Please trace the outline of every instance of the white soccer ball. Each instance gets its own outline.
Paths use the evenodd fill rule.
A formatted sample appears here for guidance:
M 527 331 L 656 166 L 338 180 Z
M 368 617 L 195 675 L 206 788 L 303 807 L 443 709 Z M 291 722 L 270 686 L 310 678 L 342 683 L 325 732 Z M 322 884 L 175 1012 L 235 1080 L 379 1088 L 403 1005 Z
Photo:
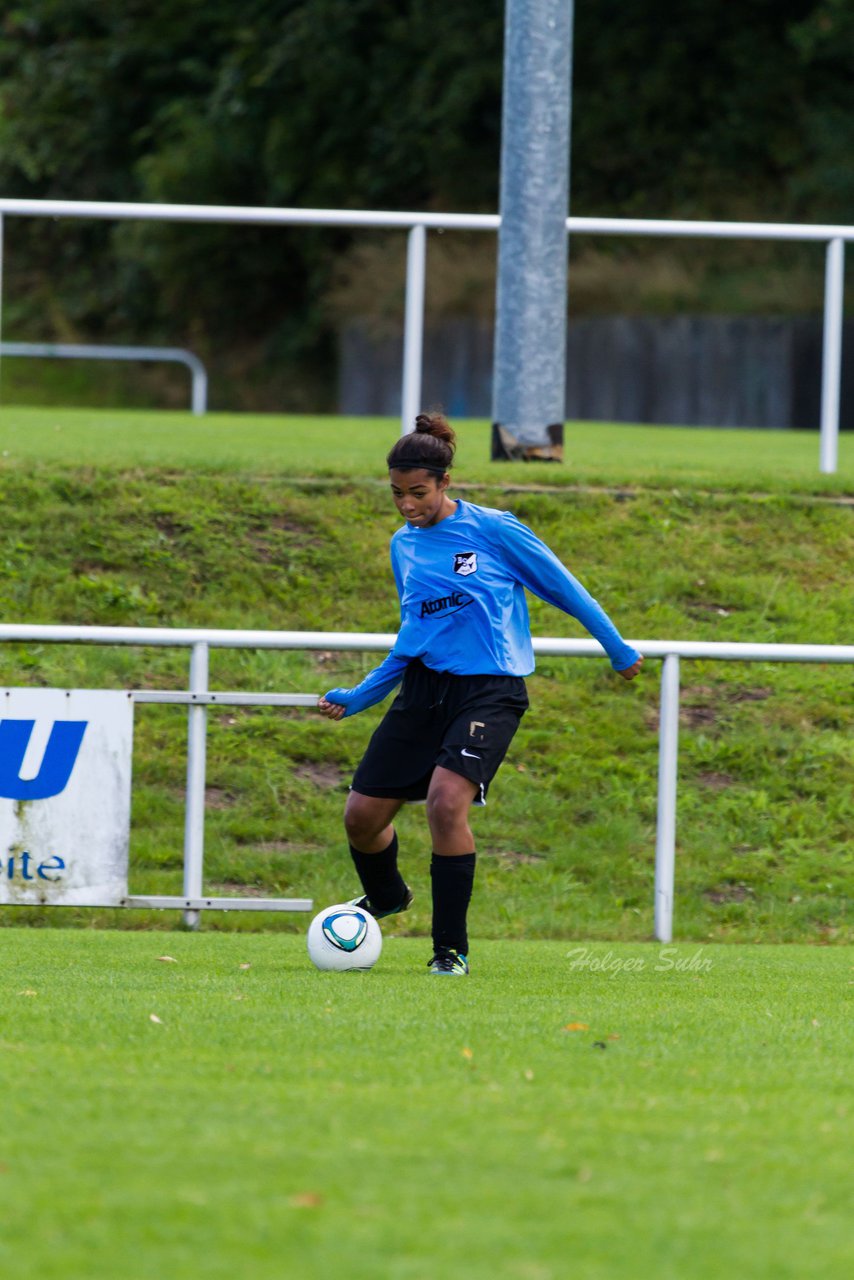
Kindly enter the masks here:
M 319 970 L 366 970 L 372 967 L 379 958 L 382 947 L 382 934 L 376 919 L 368 912 L 350 904 L 327 906 L 315 916 L 308 929 L 307 946 L 309 957 Z

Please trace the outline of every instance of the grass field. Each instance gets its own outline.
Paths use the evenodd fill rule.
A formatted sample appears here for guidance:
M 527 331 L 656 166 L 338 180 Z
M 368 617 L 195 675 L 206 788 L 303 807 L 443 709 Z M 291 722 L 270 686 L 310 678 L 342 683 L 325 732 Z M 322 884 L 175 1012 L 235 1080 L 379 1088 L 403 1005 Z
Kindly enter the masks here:
M 162 934 L 4 930 L 0 1077 L 4 1101 L 0 1161 L 7 1206 L 0 1232 L 0 1268 L 18 1280 L 280 1277 L 411 1280 L 455 1274 L 478 1280 L 630 1280 L 653 1275 L 672 1280 L 840 1278 L 851 1275 L 852 1114 L 850 1067 L 854 1045 L 852 952 L 841 948 L 480 942 L 470 980 L 439 980 L 426 975 L 424 942 L 386 935 L 383 956 L 371 974 L 317 974 L 308 963 L 301 938 Z
M 382 461 L 399 431 L 399 423 L 389 419 L 294 417 L 210 414 L 198 418 L 186 413 L 42 409 L 0 406 L 0 457 L 13 461 L 107 468 L 184 467 L 202 471 L 225 470 L 293 477 L 383 478 Z M 565 464 L 489 463 L 490 424 L 471 420 L 462 429 L 456 467 L 460 478 L 477 484 L 571 486 L 576 483 L 614 486 L 687 484 L 696 487 L 838 494 L 854 494 L 854 432 L 840 436 L 838 473 L 823 477 L 818 470 L 819 439 L 814 431 L 728 430 L 579 423 L 566 426 Z
M 8 519 L 0 535 L 0 613 L 15 621 L 390 631 L 398 623 L 386 545 L 398 521 L 376 469 L 395 423 L 225 419 L 4 410 L 0 416 L 0 497 Z M 850 643 L 854 529 L 842 472 L 832 502 L 815 470 L 815 437 L 787 434 L 579 427 L 578 447 L 589 454 L 582 490 L 570 487 L 578 468 L 486 465 L 486 429 L 463 424 L 460 475 L 474 500 L 513 509 L 563 555 L 631 637 Z M 851 668 L 684 663 L 675 929 L 682 940 L 849 941 L 854 937 L 854 673 Z M 473 923 L 482 936 L 646 939 L 651 935 L 657 753 L 658 665 L 628 688 L 599 661 L 542 661 L 530 683 L 533 704 L 476 826 L 481 856 Z M 338 726 L 301 712 L 225 711 L 210 715 L 205 891 L 223 895 L 310 896 L 323 903 L 355 892 L 340 816 L 349 779 L 381 708 Z M 136 713 L 131 891 L 181 893 L 186 716 L 178 709 L 146 707 Z M 0 682 L 74 687 L 187 687 L 187 655 L 181 652 L 7 645 L 0 648 Z M 378 659 L 373 654 L 213 653 L 213 688 L 316 692 L 355 681 Z M 421 809 L 401 817 L 404 864 L 418 894 L 406 928 L 421 936 L 429 929 L 428 843 Z M 175 928 L 175 915 L 5 910 L 1 920 Z M 792 472 L 756 498 L 747 460 L 778 439 Z M 205 927 L 302 929 L 301 919 L 252 915 L 205 916 Z M 571 619 L 532 599 L 535 635 L 582 635 Z M 648 465 L 663 466 L 666 439 L 680 484 L 622 484 Z M 521 486 L 535 472 L 553 478 L 544 491 Z M 615 487 L 596 488 L 606 469 Z
M 531 678 L 532 707 L 477 825 L 479 860 L 470 979 L 429 978 L 428 847 L 422 810 L 401 815 L 404 868 L 417 893 L 414 910 L 386 924 L 384 954 L 371 974 L 317 974 L 304 953 L 305 916 L 205 915 L 202 933 L 182 932 L 175 914 L 2 909 L 0 1017 L 0 1179 L 7 1193 L 0 1231 L 0 1269 L 17 1280 L 181 1280 L 192 1277 L 521 1280 L 721 1280 L 840 1280 L 852 1273 L 852 1099 L 854 940 L 854 675 L 850 668 L 684 663 L 674 948 L 651 942 L 658 692 L 657 663 L 629 687 L 594 660 L 548 661 Z M 0 616 L 14 621 L 389 631 L 397 625 L 386 543 L 398 521 L 383 490 L 381 459 L 397 433 L 395 423 L 19 409 L 0 408 Z M 459 472 L 473 500 L 512 509 L 546 539 L 605 603 L 626 636 L 852 643 L 854 448 L 843 437 L 839 475 L 819 477 L 815 434 L 570 426 L 565 467 L 489 465 L 487 424 L 463 424 Z M 380 708 L 337 727 L 301 712 L 223 711 L 209 715 L 206 891 L 336 899 L 355 891 L 339 817 L 348 781 Z M 185 714 L 151 706 L 136 712 L 130 890 L 181 891 Z M 187 654 L 167 651 L 0 645 L 0 684 L 186 688 Z M 213 688 L 318 691 L 360 678 L 373 655 L 224 652 L 212 655 Z M 534 634 L 579 635 L 572 620 L 532 601 Z

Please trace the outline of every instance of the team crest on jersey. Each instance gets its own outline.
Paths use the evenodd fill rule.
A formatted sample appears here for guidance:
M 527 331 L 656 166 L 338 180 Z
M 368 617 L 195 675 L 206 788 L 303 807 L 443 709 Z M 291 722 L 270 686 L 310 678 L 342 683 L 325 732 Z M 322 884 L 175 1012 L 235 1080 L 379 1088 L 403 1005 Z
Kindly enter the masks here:
M 454 572 L 462 576 L 467 576 L 476 572 L 478 567 L 477 562 L 477 552 L 464 552 L 462 553 L 455 553 L 454 560 Z

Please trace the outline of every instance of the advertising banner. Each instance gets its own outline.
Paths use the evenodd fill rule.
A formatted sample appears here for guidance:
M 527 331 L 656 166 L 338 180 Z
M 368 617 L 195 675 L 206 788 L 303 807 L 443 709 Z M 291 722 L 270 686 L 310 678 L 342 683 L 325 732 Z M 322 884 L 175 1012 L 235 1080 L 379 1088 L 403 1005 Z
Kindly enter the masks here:
M 133 706 L 128 692 L 97 690 L 0 689 L 0 904 L 117 905 L 127 894 L 128 854 L 130 828 Z

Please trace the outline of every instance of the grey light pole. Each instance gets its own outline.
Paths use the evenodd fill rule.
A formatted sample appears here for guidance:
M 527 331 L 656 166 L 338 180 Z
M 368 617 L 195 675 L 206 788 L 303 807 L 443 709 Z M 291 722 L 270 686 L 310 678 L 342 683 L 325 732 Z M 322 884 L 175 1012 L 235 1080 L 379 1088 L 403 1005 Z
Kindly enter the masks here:
M 571 73 L 573 0 L 506 0 L 501 163 L 500 214 L 493 393 L 492 459 L 541 458 L 561 461 L 565 404 L 567 280 Z

